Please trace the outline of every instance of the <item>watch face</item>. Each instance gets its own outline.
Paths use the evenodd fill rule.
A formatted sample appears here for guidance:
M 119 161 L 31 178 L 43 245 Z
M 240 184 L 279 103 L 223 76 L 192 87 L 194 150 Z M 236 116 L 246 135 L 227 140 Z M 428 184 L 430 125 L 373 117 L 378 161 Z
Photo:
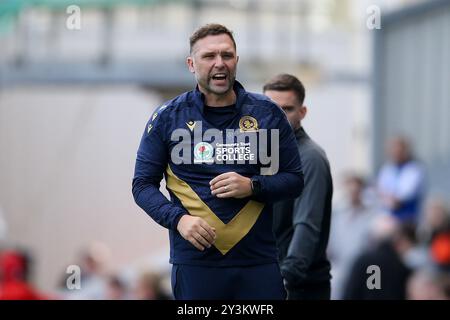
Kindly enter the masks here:
M 254 194 L 258 194 L 260 191 L 260 183 L 257 179 L 253 179 L 251 180 L 252 182 L 252 186 L 253 192 Z

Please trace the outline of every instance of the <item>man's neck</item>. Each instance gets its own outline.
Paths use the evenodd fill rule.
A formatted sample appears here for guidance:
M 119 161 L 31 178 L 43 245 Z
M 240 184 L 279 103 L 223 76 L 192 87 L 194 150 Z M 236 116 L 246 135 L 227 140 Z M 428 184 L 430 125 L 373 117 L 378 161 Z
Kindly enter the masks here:
M 205 104 L 212 107 L 222 107 L 231 105 L 235 103 L 236 101 L 236 95 L 233 89 L 232 89 L 228 92 L 226 94 L 220 95 L 215 94 L 207 91 L 200 87 L 199 86 L 199 90 L 204 94 L 205 98 Z

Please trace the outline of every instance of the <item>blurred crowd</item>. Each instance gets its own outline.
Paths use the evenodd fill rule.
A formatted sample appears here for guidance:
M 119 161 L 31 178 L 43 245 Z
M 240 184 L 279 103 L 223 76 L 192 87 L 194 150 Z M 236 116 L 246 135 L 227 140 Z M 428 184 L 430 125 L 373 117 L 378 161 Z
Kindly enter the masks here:
M 30 275 L 33 265 L 27 253 L 22 250 L 3 249 L 0 253 L 0 300 L 39 300 L 43 299 L 72 300 L 167 300 L 172 298 L 164 285 L 164 274 L 155 272 L 148 268 L 141 270 L 133 269 L 131 273 L 126 271 L 116 273 L 108 272 L 101 255 L 92 247 L 81 252 L 78 265 L 80 272 L 77 276 L 75 268 L 73 273 L 66 273 L 64 269 L 60 276 L 61 280 L 56 291 L 43 293 L 31 284 Z
M 372 183 L 355 174 L 346 174 L 343 185 L 336 187 L 344 189 L 344 195 L 334 207 L 328 250 L 328 254 L 332 264 L 332 299 L 386 299 L 437 300 L 450 298 L 450 212 L 445 200 L 427 193 L 427 185 L 425 168 L 413 155 L 410 144 L 404 137 L 396 137 L 388 141 L 386 151 L 387 159 Z M 368 285 L 374 274 L 372 265 L 379 271 L 379 288 L 374 288 Z
M 332 299 L 386 299 L 433 300 L 450 299 L 450 210 L 445 200 L 428 193 L 425 166 L 415 159 L 409 142 L 404 137 L 396 137 L 387 142 L 386 161 L 374 179 L 367 180 L 356 174 L 347 174 L 341 183 L 336 183 L 335 188 L 342 195 L 334 204 L 328 254 L 332 264 Z M 68 281 L 78 282 L 75 278 L 70 280 L 63 269 L 58 290 L 49 293 L 40 291 L 33 286 L 31 279 L 33 260 L 26 250 L 2 246 L 6 237 L 6 227 L 0 210 L 0 299 L 134 299 L 151 300 L 172 299 L 169 281 L 169 268 L 163 272 L 155 272 L 148 268 L 135 268 L 130 272 L 107 272 L 98 250 L 84 249 L 79 258 L 79 266 L 81 271 L 80 288 L 74 290 Z M 378 285 L 372 286 L 368 283 L 379 273 Z

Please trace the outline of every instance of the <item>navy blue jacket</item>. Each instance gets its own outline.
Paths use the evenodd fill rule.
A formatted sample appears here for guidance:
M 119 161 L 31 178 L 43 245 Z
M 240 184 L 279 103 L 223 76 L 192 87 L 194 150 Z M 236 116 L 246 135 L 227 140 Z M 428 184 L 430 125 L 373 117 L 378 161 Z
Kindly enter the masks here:
M 294 134 L 282 110 L 265 96 L 248 92 L 236 81 L 234 85 L 236 96 L 236 111 L 233 120 L 228 128 L 215 128 L 204 116 L 204 95 L 197 89 L 183 94 L 164 104 L 155 111 L 146 126 L 137 154 L 132 190 L 136 203 L 160 225 L 169 229 L 170 243 L 170 263 L 216 266 L 237 266 L 263 264 L 277 261 L 277 250 L 272 228 L 272 203 L 284 199 L 294 198 L 300 195 L 303 187 L 303 174 Z M 261 190 L 258 196 L 241 199 L 230 198 L 220 199 L 211 194 L 209 182 L 218 175 L 230 171 L 249 177 L 257 176 L 261 185 Z M 217 239 L 215 245 L 201 252 L 180 235 L 176 228 L 179 220 L 185 213 L 202 217 L 212 226 L 216 228 Z M 272 174 L 265 172 L 262 176 L 261 168 L 267 167 L 260 153 L 267 152 L 267 147 L 274 155 L 279 152 L 279 165 L 272 168 Z M 171 200 L 168 200 L 158 189 L 164 174 Z M 280 138 L 273 140 L 278 132 Z

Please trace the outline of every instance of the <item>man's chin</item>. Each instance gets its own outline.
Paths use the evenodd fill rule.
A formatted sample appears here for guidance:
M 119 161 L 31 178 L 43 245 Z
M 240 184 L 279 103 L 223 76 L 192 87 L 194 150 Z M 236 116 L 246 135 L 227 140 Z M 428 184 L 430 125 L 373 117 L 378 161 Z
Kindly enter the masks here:
M 211 86 L 210 89 L 211 92 L 217 95 L 225 95 L 229 93 L 232 89 L 232 87 L 230 86 L 222 87 L 224 86 Z

